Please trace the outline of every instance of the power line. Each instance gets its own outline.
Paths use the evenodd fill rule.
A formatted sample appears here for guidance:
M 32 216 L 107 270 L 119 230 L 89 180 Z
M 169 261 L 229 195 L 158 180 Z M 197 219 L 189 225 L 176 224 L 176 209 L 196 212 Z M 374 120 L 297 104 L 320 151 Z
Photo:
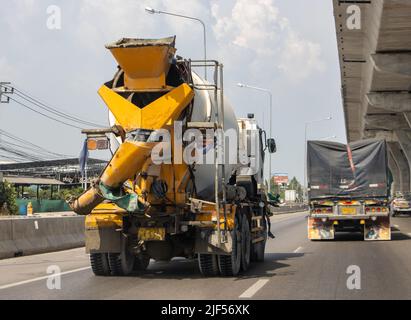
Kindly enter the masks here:
M 27 150 L 33 151 L 40 155 L 53 158 L 61 158 L 57 156 L 48 152 L 39 150 L 40 149 L 32 148 L 27 146 L 23 146 L 13 143 L 6 141 L 0 141 L 0 147 L 1 145 L 5 146 L 21 148 Z
M 28 159 L 32 161 L 40 161 L 47 160 L 43 157 L 36 156 L 13 148 L 8 148 L 0 145 L 0 150 L 4 151 L 4 152 L 12 154 L 24 159 Z
M 23 161 L 19 158 L 12 157 L 0 154 L 0 158 L 1 158 L 14 161 L 16 162 L 20 162 Z
M 61 111 L 55 108 L 51 107 L 28 94 L 14 87 L 15 93 L 17 95 L 28 102 L 29 102 L 44 110 L 54 114 L 55 115 L 66 119 L 67 120 L 75 122 L 82 123 L 86 125 L 103 128 L 104 126 L 95 123 L 90 121 L 85 120 Z
M 28 148 L 34 151 L 45 153 L 58 157 L 68 158 L 72 158 L 72 156 L 53 152 L 46 149 L 31 142 L 18 137 L 1 129 L 0 130 L 0 137 L 2 135 L 13 141 L 20 143 L 22 143 L 24 148 Z M 3 141 L 5 142 L 10 144 L 10 142 Z M 31 146 L 31 148 L 29 147 L 27 146 Z
M 104 126 L 85 120 L 61 111 L 48 105 L 18 89 L 5 82 L 0 82 L 0 94 L 7 99 L 2 102 L 8 102 L 12 101 L 25 108 L 44 117 L 64 125 L 81 130 L 82 129 L 79 124 L 96 127 L 104 128 Z M 21 138 L 15 136 L 0 129 L 0 133 L 12 141 L 0 141 L 0 151 L 6 152 L 8 155 L 0 154 L 0 157 L 17 161 L 21 161 L 18 159 L 28 159 L 34 161 L 39 161 L 53 158 L 72 158 L 70 156 L 52 152 Z M 11 96 L 9 95 L 16 95 L 19 99 Z M 30 153 L 24 151 L 27 150 L 33 151 Z M 42 111 L 38 110 L 39 107 Z
M 67 126 L 82 130 L 84 128 L 78 127 L 80 126 L 73 125 L 55 118 L 32 108 L 21 102 L 9 96 L 8 97 L 9 99 L 28 109 L 45 117 L 49 119 L 60 123 Z

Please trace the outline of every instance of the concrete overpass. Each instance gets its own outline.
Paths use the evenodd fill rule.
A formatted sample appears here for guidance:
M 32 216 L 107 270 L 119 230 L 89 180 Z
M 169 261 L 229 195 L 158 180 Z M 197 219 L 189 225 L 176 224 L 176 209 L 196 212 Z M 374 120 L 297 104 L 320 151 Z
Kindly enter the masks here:
M 411 143 L 411 0 L 387 0 L 353 1 L 333 0 L 337 40 L 341 75 L 342 95 L 345 118 L 347 141 L 353 141 L 364 138 L 378 137 L 387 139 L 389 147 L 389 165 L 394 177 L 394 191 L 410 191 Z

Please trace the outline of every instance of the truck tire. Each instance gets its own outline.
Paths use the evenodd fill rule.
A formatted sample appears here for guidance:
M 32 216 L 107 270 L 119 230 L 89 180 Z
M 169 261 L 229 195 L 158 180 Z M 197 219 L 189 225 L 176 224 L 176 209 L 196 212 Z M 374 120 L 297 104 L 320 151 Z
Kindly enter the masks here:
M 111 272 L 109 265 L 107 253 L 91 253 L 90 256 L 90 262 L 93 273 L 97 276 L 109 276 Z
M 265 246 L 266 240 L 258 242 L 254 244 L 253 243 L 254 250 L 253 248 L 253 253 L 251 261 L 256 262 L 264 262 L 265 250 Z
M 251 253 L 251 237 L 250 224 L 249 224 L 247 216 L 244 214 L 242 217 L 241 227 L 242 231 L 241 238 L 241 270 L 243 271 L 247 271 L 250 265 Z
M 198 254 L 198 263 L 200 271 L 203 276 L 216 276 L 219 274 L 219 270 L 218 263 L 217 255 L 213 254 Z
M 254 262 L 264 262 L 265 253 L 265 249 L 267 237 L 267 225 L 265 220 L 264 217 L 262 221 L 263 229 L 262 235 L 264 238 L 264 240 L 256 243 L 252 244 L 251 249 L 251 261 Z
M 109 265 L 111 270 L 111 274 L 114 276 L 126 276 L 132 273 L 135 265 L 136 258 L 134 254 L 130 249 L 131 249 L 128 238 L 123 237 L 121 247 L 121 253 L 109 253 L 108 256 Z
M 120 254 L 118 253 L 108 253 L 108 260 L 112 276 L 118 276 L 122 275 L 121 264 Z
M 241 266 L 241 227 L 238 215 L 235 215 L 235 221 L 234 228 L 231 232 L 232 240 L 232 251 L 230 255 L 218 255 L 218 262 L 219 268 L 221 275 L 226 276 L 235 276 L 239 273 Z

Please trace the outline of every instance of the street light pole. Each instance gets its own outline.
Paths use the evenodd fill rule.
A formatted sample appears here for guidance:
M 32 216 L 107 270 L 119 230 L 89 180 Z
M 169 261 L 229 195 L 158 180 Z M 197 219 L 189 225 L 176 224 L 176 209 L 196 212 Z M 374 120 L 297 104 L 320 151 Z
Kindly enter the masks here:
M 308 122 L 305 123 L 305 131 L 304 150 L 304 191 L 305 197 L 306 199 L 308 194 L 307 175 L 307 131 L 308 125 L 319 122 L 330 120 L 333 118 L 331 116 L 326 118 L 312 121 Z
M 206 62 L 207 58 L 207 47 L 206 28 L 205 24 L 201 19 L 193 17 L 183 15 L 154 9 L 150 7 L 145 7 L 145 11 L 151 14 L 163 14 L 178 17 L 196 21 L 201 23 L 201 24 L 203 28 L 203 37 L 204 55 L 204 59 Z M 205 80 L 207 80 L 207 67 L 205 64 L 204 69 L 205 67 L 204 74 Z
M 237 86 L 243 88 L 248 88 L 267 93 L 269 96 L 270 105 L 269 116 L 269 135 L 271 139 L 272 137 L 272 104 L 273 100 L 271 91 L 267 89 L 254 86 L 248 85 L 242 83 L 238 83 Z M 271 173 L 272 175 L 271 169 L 272 155 L 273 154 L 269 153 L 269 170 L 268 168 L 269 173 L 268 178 L 268 182 L 269 192 L 271 192 L 271 185 L 272 187 L 271 180 L 272 180 Z

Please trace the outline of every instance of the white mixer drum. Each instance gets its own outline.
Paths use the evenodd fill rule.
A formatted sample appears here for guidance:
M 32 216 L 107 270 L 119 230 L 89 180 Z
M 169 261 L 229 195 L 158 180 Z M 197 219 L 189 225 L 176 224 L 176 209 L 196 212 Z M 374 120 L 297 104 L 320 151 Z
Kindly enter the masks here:
M 206 164 L 205 159 L 214 159 L 214 152 L 213 148 L 202 150 L 202 147 L 199 151 L 204 153 L 204 164 L 195 164 L 193 172 L 194 174 L 197 193 L 198 197 L 207 200 L 214 200 L 215 164 Z M 215 115 L 214 90 L 208 90 L 194 89 L 195 93 L 193 110 L 192 111 L 191 122 L 215 122 Z M 224 100 L 224 128 L 225 132 L 231 129 L 231 133 L 235 135 L 235 141 L 231 142 L 235 144 L 231 149 L 238 150 L 238 126 L 236 117 L 231 106 L 225 98 Z M 228 164 L 229 158 L 229 148 L 227 146 L 225 154 L 225 177 L 227 182 L 233 171 L 237 168 L 238 156 Z M 111 137 L 111 149 L 114 153 L 121 143 L 121 137 Z M 192 75 L 194 85 L 200 86 L 208 83 L 193 72 Z M 115 125 L 115 118 L 109 110 L 109 120 L 110 126 Z M 175 137 L 181 141 L 183 137 Z M 221 171 L 219 175 L 221 180 Z M 218 110 L 220 114 L 222 110 Z
M 238 125 L 236 117 L 232 108 L 228 101 L 224 98 L 224 131 L 228 133 L 229 129 L 235 137 L 235 141 L 230 141 L 233 145 L 229 148 L 228 143 L 228 139 L 226 139 L 225 162 L 225 178 L 227 183 L 233 172 L 238 166 L 238 156 L 234 158 L 232 153 L 233 160 L 229 161 L 229 150 L 238 150 Z M 205 90 L 195 89 L 194 105 L 191 122 L 204 122 L 208 121 L 215 122 L 215 115 L 214 90 Z M 206 200 L 210 200 L 214 199 L 215 168 L 215 164 L 196 164 L 194 168 L 195 183 L 198 197 Z M 208 83 L 193 72 L 192 75 L 194 84 L 200 86 Z M 208 153 L 214 153 L 214 149 L 205 149 L 205 154 L 204 159 L 213 158 L 213 156 Z M 218 113 L 221 114 L 220 105 L 219 107 Z M 219 181 L 221 182 L 221 171 Z M 219 188 L 221 189 L 221 184 Z

